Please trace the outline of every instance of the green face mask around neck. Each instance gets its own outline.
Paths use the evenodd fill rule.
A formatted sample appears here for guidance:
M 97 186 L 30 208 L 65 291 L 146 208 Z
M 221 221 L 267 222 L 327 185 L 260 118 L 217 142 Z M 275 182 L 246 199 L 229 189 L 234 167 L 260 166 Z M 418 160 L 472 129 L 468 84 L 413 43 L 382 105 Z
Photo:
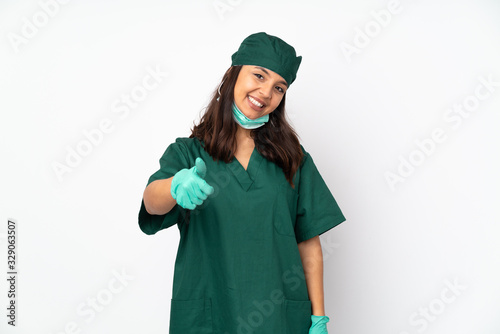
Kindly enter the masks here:
M 256 119 L 250 119 L 243 114 L 238 108 L 234 102 L 233 103 L 233 117 L 237 123 L 241 126 L 246 129 L 254 129 L 264 125 L 269 119 L 269 114 L 263 116 Z

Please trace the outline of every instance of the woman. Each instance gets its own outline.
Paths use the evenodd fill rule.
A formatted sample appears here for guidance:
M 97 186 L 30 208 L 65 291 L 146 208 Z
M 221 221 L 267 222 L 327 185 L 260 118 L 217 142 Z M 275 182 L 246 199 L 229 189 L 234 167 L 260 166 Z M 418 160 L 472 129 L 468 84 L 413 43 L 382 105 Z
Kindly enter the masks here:
M 264 33 L 258 33 L 249 36 L 242 42 L 199 124 L 194 127 L 189 138 L 179 138 L 169 146 L 160 160 L 160 169 L 150 177 L 144 193 L 139 216 L 139 226 L 145 234 L 152 234 L 176 224 L 181 232 L 175 265 L 170 317 L 170 334 L 209 333 L 234 334 L 238 333 L 320 334 L 327 333 L 326 324 L 329 320 L 324 311 L 322 254 L 319 235 L 343 222 L 345 218 L 309 155 L 300 144 L 296 134 L 285 119 L 285 94 L 295 79 L 302 57 L 297 57 L 294 48 L 278 38 Z

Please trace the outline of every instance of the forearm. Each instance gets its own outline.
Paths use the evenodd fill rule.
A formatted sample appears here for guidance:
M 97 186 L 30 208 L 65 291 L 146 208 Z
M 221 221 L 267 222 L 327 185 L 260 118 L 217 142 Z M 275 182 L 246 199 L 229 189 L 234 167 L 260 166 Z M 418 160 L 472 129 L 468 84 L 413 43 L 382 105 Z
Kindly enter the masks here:
M 304 270 L 308 292 L 312 307 L 312 315 L 323 316 L 325 315 L 324 302 L 323 277 L 323 257 L 319 235 L 308 240 L 302 242 L 298 244 L 299 251 L 301 258 Z
M 146 188 L 143 195 L 144 204 L 147 212 L 154 215 L 160 215 L 168 213 L 176 204 L 176 202 L 173 198 L 170 191 L 171 184 L 173 177 L 166 179 L 156 180 L 150 183 Z

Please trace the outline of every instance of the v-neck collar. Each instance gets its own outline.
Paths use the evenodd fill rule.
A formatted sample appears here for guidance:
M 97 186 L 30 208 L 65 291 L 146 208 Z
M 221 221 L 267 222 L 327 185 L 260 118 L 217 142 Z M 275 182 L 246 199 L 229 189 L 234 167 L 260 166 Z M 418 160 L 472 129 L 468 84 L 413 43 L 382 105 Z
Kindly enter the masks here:
M 246 171 L 241 163 L 234 156 L 232 161 L 227 164 L 228 167 L 240 184 L 242 188 L 247 192 L 253 183 L 257 176 L 260 169 L 260 166 L 264 158 L 262 156 L 254 146 Z

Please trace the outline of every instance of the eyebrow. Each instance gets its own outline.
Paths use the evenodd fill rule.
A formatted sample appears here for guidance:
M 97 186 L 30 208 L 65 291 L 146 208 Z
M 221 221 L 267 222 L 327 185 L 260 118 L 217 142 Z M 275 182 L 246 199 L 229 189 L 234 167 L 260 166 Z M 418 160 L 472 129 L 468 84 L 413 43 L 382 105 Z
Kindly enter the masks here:
M 261 70 L 268 75 L 270 75 L 268 71 L 264 68 L 259 66 L 256 66 L 254 67 Z M 281 81 L 277 82 L 280 83 L 284 85 L 288 88 L 288 85 L 286 81 Z

